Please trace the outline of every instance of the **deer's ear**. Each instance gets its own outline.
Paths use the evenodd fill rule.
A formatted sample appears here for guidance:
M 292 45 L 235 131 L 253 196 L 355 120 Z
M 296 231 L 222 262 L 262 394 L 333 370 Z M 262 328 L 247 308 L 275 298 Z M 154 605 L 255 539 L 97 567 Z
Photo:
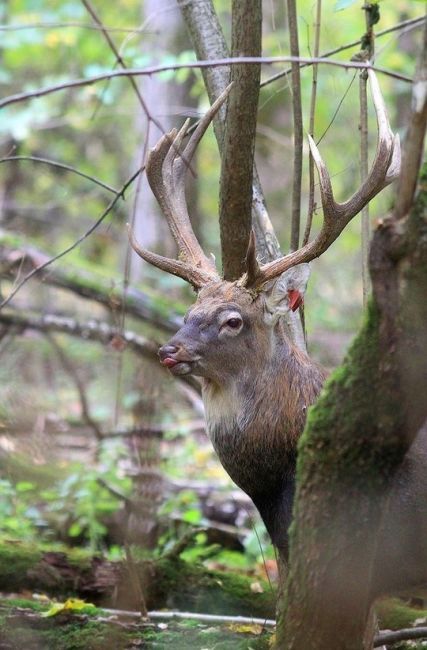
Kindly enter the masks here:
M 310 269 L 309 264 L 304 263 L 296 266 L 285 272 L 267 287 L 264 292 L 265 298 L 265 317 L 268 323 L 274 325 L 280 317 L 291 311 L 295 311 L 303 304 L 304 296 L 310 273 Z

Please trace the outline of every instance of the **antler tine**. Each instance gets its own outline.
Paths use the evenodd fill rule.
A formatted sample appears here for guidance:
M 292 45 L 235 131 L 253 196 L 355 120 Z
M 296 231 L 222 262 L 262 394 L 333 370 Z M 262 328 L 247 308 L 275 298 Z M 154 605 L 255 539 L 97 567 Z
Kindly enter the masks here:
M 154 149 L 150 152 L 147 163 L 146 172 L 151 187 L 166 217 L 170 229 L 179 249 L 179 255 L 183 262 L 189 266 L 198 268 L 213 279 L 219 279 L 218 275 L 212 260 L 206 257 L 194 234 L 188 213 L 185 195 L 185 176 L 197 146 L 201 138 L 215 115 L 228 96 L 231 84 L 218 98 L 200 121 L 183 152 L 179 152 L 188 127 L 188 120 L 178 132 L 175 129 L 162 137 Z
M 188 282 L 197 290 L 206 284 L 212 281 L 212 275 L 202 270 L 192 266 L 180 260 L 170 259 L 142 248 L 136 239 L 130 224 L 126 224 L 130 243 L 135 252 L 144 260 L 160 269 L 176 276 L 180 277 Z
M 330 177 L 325 164 L 313 139 L 308 135 L 310 149 L 318 172 L 323 213 L 323 224 L 321 230 L 315 239 L 300 249 L 272 262 L 261 266 L 258 274 L 252 286 L 257 288 L 294 266 L 303 262 L 308 262 L 320 256 L 337 238 L 348 223 L 370 200 L 399 175 L 401 166 L 400 145 L 398 136 L 394 136 L 390 127 L 384 102 L 375 73 L 372 69 L 368 69 L 371 91 L 377 119 L 378 135 L 377 149 L 370 173 L 361 186 L 350 199 L 343 203 L 335 201 Z

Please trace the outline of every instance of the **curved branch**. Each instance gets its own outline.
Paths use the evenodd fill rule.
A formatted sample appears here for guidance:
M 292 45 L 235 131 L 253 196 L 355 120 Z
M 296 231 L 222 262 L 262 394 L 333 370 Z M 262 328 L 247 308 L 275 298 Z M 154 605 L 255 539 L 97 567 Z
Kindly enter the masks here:
M 53 167 L 65 170 L 73 173 L 89 180 L 110 192 L 117 195 L 121 193 L 111 186 L 98 179 L 75 168 L 71 166 L 52 160 L 34 156 L 16 155 L 18 156 L 9 156 L 4 158 L 0 158 L 0 164 L 11 161 L 28 161 L 37 162 L 49 165 Z
M 125 330 L 117 334 L 117 328 L 112 327 L 106 323 L 92 320 L 81 323 L 72 318 L 63 317 L 52 314 L 44 315 L 25 314 L 20 312 L 0 311 L 0 323 L 25 331 L 26 328 L 42 332 L 59 332 L 89 341 L 94 341 L 113 348 L 120 348 L 127 347 L 137 354 L 151 361 L 157 361 L 158 344 L 130 330 Z M 200 386 L 195 378 L 183 376 L 179 378 L 200 394 Z

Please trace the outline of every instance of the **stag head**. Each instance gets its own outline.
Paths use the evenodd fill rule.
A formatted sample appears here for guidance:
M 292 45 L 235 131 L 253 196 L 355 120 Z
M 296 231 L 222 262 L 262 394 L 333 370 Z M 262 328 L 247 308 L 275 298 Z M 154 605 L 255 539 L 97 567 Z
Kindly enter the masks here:
M 366 204 L 398 175 L 400 168 L 400 152 L 399 139 L 391 132 L 384 103 L 374 71 L 369 68 L 368 72 L 378 128 L 378 141 L 376 154 L 369 175 L 352 197 L 342 204 L 335 201 L 329 175 L 313 140 L 309 135 L 309 145 L 318 171 L 323 212 L 323 224 L 317 236 L 303 247 L 271 262 L 261 265 L 257 261 L 254 234 L 250 238 L 246 259 L 246 273 L 235 282 L 221 280 L 213 260 L 204 255 L 192 229 L 185 199 L 185 176 L 199 141 L 231 90 L 231 84 L 219 97 L 201 120 L 183 150 L 182 145 L 188 126 L 187 121 L 178 133 L 175 129 L 163 136 L 149 155 L 146 170 L 150 185 L 162 209 L 179 250 L 179 260 L 163 257 L 140 247 L 129 227 L 129 237 L 134 250 L 146 261 L 189 282 L 198 293 L 197 301 L 187 314 L 184 325 L 173 339 L 159 351 L 161 362 L 175 374 L 193 373 L 211 379 L 234 373 L 242 364 L 242 349 L 249 351 L 254 364 L 258 354 L 275 354 L 271 337 L 281 316 L 288 310 L 296 310 L 301 303 L 308 277 L 308 263 L 322 254 L 335 240 L 350 221 Z

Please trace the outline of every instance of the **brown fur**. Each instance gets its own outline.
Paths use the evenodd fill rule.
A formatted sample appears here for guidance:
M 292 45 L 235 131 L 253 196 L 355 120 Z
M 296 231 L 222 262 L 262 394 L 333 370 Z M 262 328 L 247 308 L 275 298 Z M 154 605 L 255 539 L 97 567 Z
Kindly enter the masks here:
M 208 431 L 214 447 L 224 467 L 231 477 L 253 500 L 257 506 L 276 545 L 281 549 L 286 549 L 286 531 L 289 523 L 293 492 L 297 441 L 304 427 L 307 409 L 316 399 L 325 377 L 324 371 L 288 340 L 279 323 L 274 324 L 268 311 L 264 294 L 254 295 L 237 283 L 217 282 L 202 289 L 195 304 L 188 312 L 185 324 L 164 348 L 177 349 L 173 356 L 178 360 L 191 363 L 190 372 L 202 376 Z M 238 334 L 220 326 L 230 312 L 242 315 L 243 327 Z

